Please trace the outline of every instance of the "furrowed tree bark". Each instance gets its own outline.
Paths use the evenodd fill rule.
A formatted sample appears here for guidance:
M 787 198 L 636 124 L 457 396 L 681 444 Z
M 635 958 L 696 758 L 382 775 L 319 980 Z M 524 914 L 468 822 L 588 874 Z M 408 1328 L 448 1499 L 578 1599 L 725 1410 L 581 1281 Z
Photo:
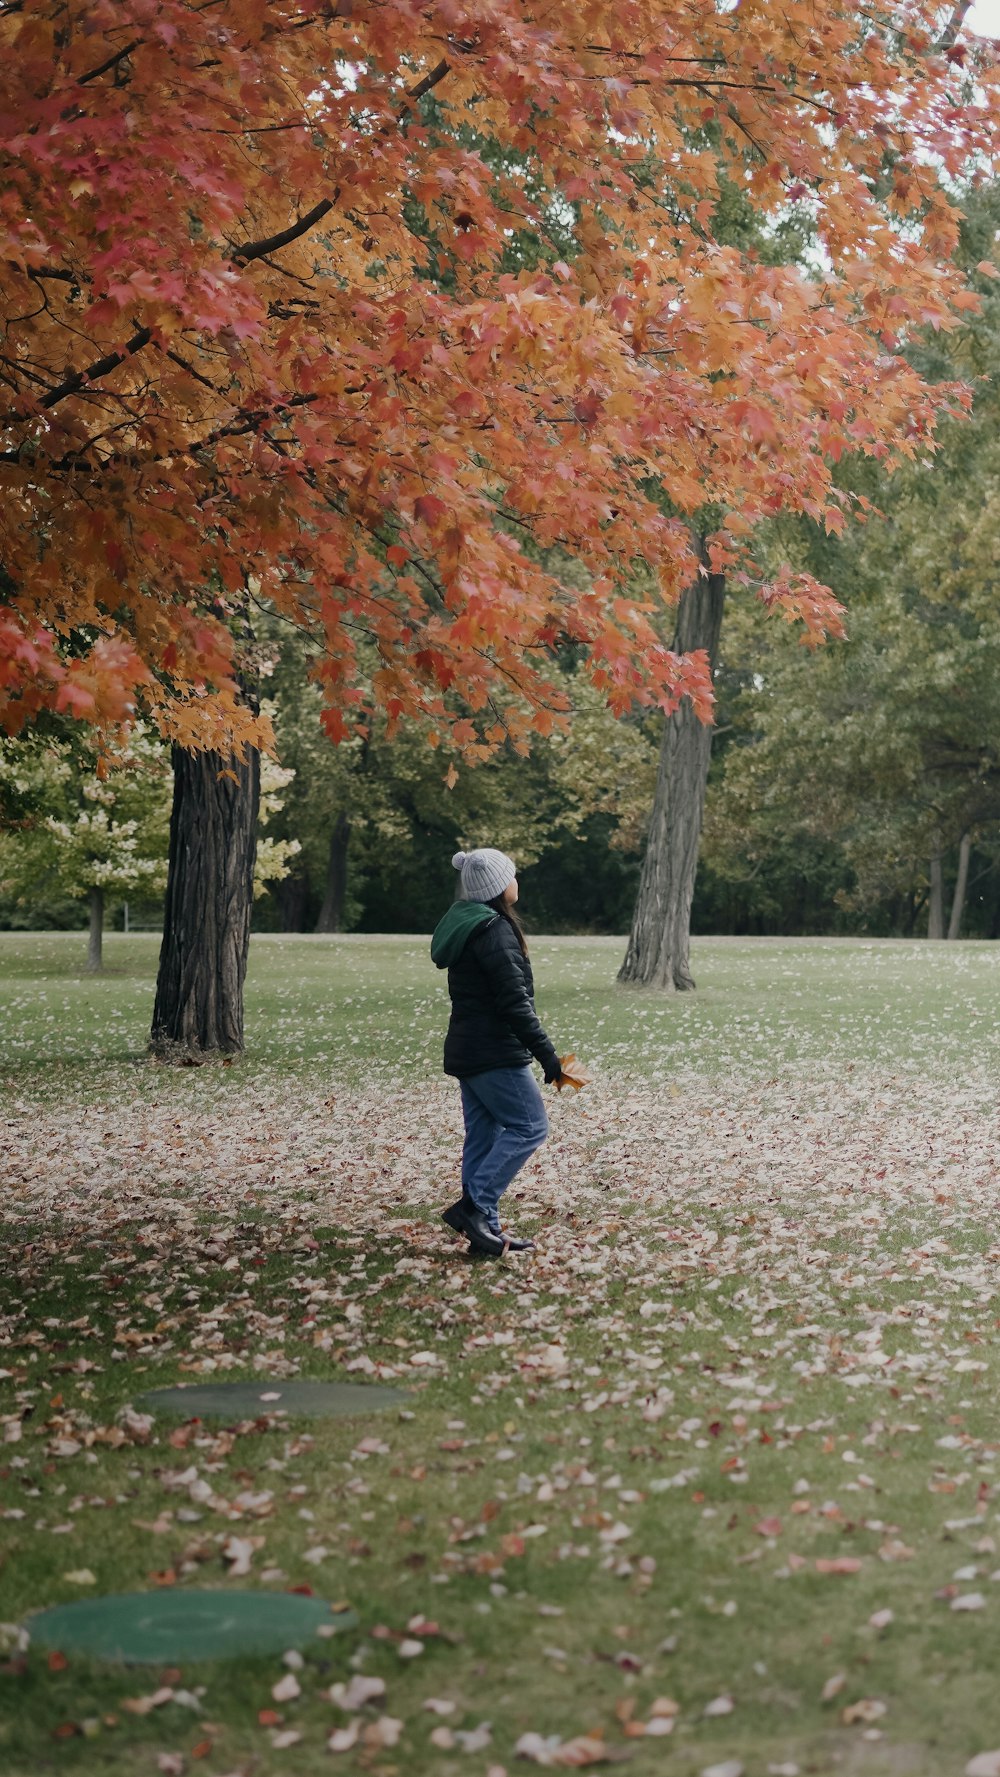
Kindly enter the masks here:
M 943 862 L 941 853 L 937 853 L 930 859 L 930 890 L 928 902 L 928 924 L 927 937 L 931 940 L 941 940 L 945 937 L 944 918 Z
M 960 839 L 958 870 L 952 903 L 947 934 L 947 940 L 954 941 L 959 939 L 967 891 L 971 846 L 971 840 L 969 832 L 964 832 Z
M 104 913 L 104 889 L 98 886 L 91 886 L 89 893 L 89 927 L 87 969 L 91 972 L 100 972 L 103 966 L 102 952 Z
M 193 753 L 173 748 L 174 785 L 163 932 L 150 1044 L 153 1053 L 179 1060 L 238 1053 L 244 1049 L 243 991 L 250 931 L 260 783 L 259 753 L 249 747 L 245 764 L 213 753 Z
M 699 720 L 687 698 L 666 722 L 644 861 L 627 952 L 618 977 L 621 982 L 685 992 L 696 986 L 690 971 L 690 918 L 712 741 L 712 728 Z M 705 572 L 682 594 L 672 648 L 679 653 L 705 649 L 712 669 L 716 664 L 725 597 L 725 576 L 708 572 L 706 544 L 701 538 L 699 550 Z
M 337 816 L 330 840 L 324 898 L 315 929 L 317 933 L 333 933 L 341 930 L 347 882 L 347 856 L 352 823 L 342 810 Z

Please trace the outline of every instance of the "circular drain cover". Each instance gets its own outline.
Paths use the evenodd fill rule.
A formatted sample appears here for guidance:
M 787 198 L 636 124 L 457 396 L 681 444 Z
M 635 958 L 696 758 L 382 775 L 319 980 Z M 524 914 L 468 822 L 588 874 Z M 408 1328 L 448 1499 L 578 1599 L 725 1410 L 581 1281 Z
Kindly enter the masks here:
M 154 1411 L 177 1414 L 187 1417 L 254 1417 L 276 1413 L 316 1417 L 335 1417 L 365 1414 L 400 1406 L 410 1398 L 405 1390 L 373 1385 L 302 1381 L 219 1383 L 153 1390 L 142 1396 L 142 1404 Z
M 327 1601 L 298 1594 L 239 1591 L 161 1591 L 110 1596 L 58 1605 L 32 1615 L 27 1623 L 32 1642 L 66 1653 L 82 1653 L 95 1658 L 141 1664 L 170 1664 L 282 1651 L 299 1647 L 314 1637 L 323 1625 L 342 1631 L 356 1627 L 358 1619 L 351 1610 L 332 1611 Z

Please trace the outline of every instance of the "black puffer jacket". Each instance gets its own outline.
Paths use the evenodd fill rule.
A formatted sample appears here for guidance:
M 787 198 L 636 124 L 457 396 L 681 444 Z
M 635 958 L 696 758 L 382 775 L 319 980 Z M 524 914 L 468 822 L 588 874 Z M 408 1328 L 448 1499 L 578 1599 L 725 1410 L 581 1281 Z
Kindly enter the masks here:
M 496 1068 L 525 1066 L 534 1056 L 542 1066 L 546 1081 L 557 1079 L 561 1071 L 558 1056 L 535 1011 L 533 975 L 528 958 L 522 953 L 515 930 L 507 919 L 483 906 L 486 919 L 466 931 L 448 933 L 452 942 L 443 945 L 438 937 L 446 923 L 442 921 L 435 936 L 438 954 L 448 965 L 448 983 L 452 1009 L 444 1050 L 444 1072 L 460 1078 Z

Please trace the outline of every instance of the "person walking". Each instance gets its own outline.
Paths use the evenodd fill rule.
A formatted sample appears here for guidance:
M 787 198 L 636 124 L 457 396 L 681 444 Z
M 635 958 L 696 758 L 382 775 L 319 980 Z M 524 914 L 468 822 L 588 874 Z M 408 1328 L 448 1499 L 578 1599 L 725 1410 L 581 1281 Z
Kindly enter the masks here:
M 532 1240 L 515 1238 L 501 1230 L 498 1205 L 506 1188 L 548 1135 L 548 1116 L 531 1065 L 532 1057 L 541 1065 L 546 1083 L 565 1084 L 561 1060 L 535 1011 L 533 975 L 523 931 L 514 910 L 519 895 L 514 861 L 498 850 L 486 848 L 455 854 L 451 863 L 461 874 L 460 896 L 440 920 L 431 939 L 431 958 L 438 968 L 447 969 L 451 1012 L 444 1048 L 444 1071 L 459 1080 L 465 1129 L 461 1176 L 462 1198 L 441 1213 L 446 1225 L 467 1236 L 473 1248 L 492 1257 L 533 1247 Z

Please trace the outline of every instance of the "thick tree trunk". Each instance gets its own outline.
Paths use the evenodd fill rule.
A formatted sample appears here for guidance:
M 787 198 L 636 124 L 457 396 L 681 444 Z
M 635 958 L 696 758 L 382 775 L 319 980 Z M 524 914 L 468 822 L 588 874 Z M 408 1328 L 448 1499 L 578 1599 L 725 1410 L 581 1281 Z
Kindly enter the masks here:
M 243 991 L 249 940 L 260 784 L 259 754 L 249 747 L 244 765 L 212 753 L 190 753 L 175 747 L 173 754 L 174 783 L 164 924 L 151 1037 L 152 1050 L 168 1058 L 200 1057 L 218 1053 L 239 1053 L 244 1048 Z
M 930 859 L 930 890 L 928 902 L 928 924 L 927 937 L 931 940 L 940 940 L 944 938 L 944 896 L 942 855 L 938 853 Z
M 627 953 L 618 977 L 623 982 L 682 991 L 694 988 L 689 963 L 691 909 L 712 741 L 712 728 L 700 721 L 687 698 L 666 722 L 647 843 Z M 673 646 L 678 653 L 705 650 L 713 667 L 717 656 L 725 596 L 725 576 L 706 572 L 682 595 Z
M 302 875 L 291 874 L 274 882 L 272 889 L 280 911 L 282 933 L 303 933 L 306 929 L 306 916 L 309 893 L 308 879 Z
M 89 892 L 89 928 L 87 970 L 93 972 L 101 971 L 103 966 L 102 953 L 104 914 L 104 889 L 94 885 Z
M 324 898 L 315 928 L 317 933 L 333 933 L 341 930 L 347 882 L 347 860 L 351 823 L 344 812 L 339 812 L 330 838 Z
M 958 872 L 953 896 L 947 936 L 948 940 L 953 941 L 959 939 L 967 891 L 971 846 L 970 834 L 966 832 L 961 836 L 959 852 Z

